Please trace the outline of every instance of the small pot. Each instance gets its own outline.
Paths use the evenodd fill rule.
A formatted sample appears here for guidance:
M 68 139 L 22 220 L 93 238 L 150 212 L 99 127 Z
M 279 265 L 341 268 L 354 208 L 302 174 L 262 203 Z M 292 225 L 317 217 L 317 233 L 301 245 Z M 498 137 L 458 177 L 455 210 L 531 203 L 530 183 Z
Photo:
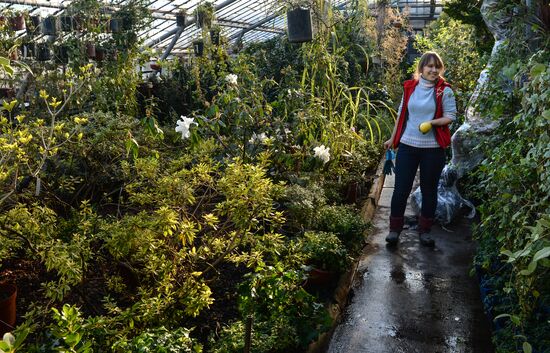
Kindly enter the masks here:
M 63 16 L 61 17 L 60 18 L 61 26 L 61 30 L 64 32 L 71 32 L 73 29 L 73 18 L 70 16 Z
M 160 65 L 157 63 L 151 63 L 150 66 L 152 70 L 159 71 L 161 69 L 161 65 Z
M 112 18 L 111 20 L 110 18 L 109 25 L 110 31 L 113 33 L 118 33 L 122 31 L 122 27 L 121 20 L 116 18 Z
M 15 61 L 19 59 L 19 48 L 16 48 L 10 52 L 9 55 L 10 60 L 11 60 Z
M 11 23 L 11 26 L 12 30 L 17 31 L 25 29 L 25 20 L 23 15 L 21 14 L 20 14 L 13 17 L 10 19 Z
M 176 26 L 179 27 L 183 28 L 186 27 L 186 15 L 180 13 L 176 15 Z
M 65 64 L 67 64 L 69 59 L 69 50 L 68 46 L 64 45 L 63 45 L 56 48 L 55 59 L 58 63 Z
M 201 57 L 204 53 L 204 42 L 201 40 L 196 40 L 198 41 L 193 41 L 193 44 L 194 52 L 197 57 Z
M 27 58 L 34 57 L 36 50 L 35 43 L 24 43 L 26 44 L 22 44 L 20 48 L 22 55 L 23 58 Z
M 29 18 L 29 22 L 28 22 L 26 27 L 29 34 L 38 34 L 40 30 L 40 25 L 42 20 L 40 16 L 30 16 Z
M 95 57 L 96 61 L 103 61 L 105 59 L 105 55 L 106 51 L 105 49 L 100 47 L 96 47 L 96 55 Z
M 86 49 L 87 57 L 92 59 L 96 57 L 96 49 L 95 44 L 89 42 L 87 43 L 86 44 Z
M 327 271 L 316 268 L 314 268 L 309 271 L 307 280 L 306 285 L 323 286 L 327 286 L 333 283 L 337 280 L 337 273 L 333 271 Z
M 220 43 L 220 31 L 218 30 L 210 30 L 210 35 L 211 41 L 213 45 L 218 46 Z
M 16 306 L 17 288 L 14 284 L 6 283 L 2 283 L 0 286 L 0 336 L 2 336 L 7 332 L 12 332 L 16 321 Z
M 56 25 L 57 24 L 56 17 L 52 16 L 48 16 L 50 17 L 45 18 L 43 22 L 42 23 L 42 34 L 47 35 L 56 35 L 57 30 Z
M 299 43 L 308 42 L 313 40 L 313 32 L 312 25 L 311 10 L 307 8 L 296 8 L 291 10 L 287 11 L 287 24 L 288 38 L 289 42 L 294 43 Z
M 45 61 L 50 60 L 51 56 L 50 49 L 47 43 L 39 43 L 37 47 L 37 60 L 40 61 Z

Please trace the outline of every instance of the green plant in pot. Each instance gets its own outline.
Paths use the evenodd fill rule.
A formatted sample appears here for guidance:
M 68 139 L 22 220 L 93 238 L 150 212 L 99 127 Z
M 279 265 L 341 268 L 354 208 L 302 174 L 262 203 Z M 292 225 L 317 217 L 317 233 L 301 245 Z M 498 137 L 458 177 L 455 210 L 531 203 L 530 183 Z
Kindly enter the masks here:
M 217 25 L 213 25 L 210 29 L 210 35 L 211 43 L 216 46 L 220 45 L 221 27 L 222 26 Z
M 185 28 L 186 26 L 186 19 L 187 13 L 185 9 L 180 9 L 176 15 L 176 23 L 177 27 Z
M 194 52 L 197 57 L 199 57 L 203 56 L 204 52 L 204 40 L 202 39 L 197 39 L 193 41 L 193 46 Z
M 308 284 L 317 285 L 329 285 L 335 282 L 338 275 L 346 270 L 351 262 L 351 260 L 345 247 L 335 233 L 308 231 L 301 237 L 297 240 L 297 247 L 306 260 L 306 264 L 311 266 L 307 282 Z
M 195 10 L 196 21 L 197 27 L 202 28 L 210 28 L 212 24 L 214 17 L 214 12 L 215 12 L 213 4 L 209 2 L 204 2 L 199 4 Z

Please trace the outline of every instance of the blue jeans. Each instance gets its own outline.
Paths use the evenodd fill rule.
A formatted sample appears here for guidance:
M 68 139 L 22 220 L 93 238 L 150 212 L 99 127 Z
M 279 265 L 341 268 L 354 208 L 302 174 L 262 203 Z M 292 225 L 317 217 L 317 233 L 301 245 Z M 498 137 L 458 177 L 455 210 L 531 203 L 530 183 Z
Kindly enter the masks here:
M 434 218 L 437 204 L 437 193 L 438 183 L 440 176 L 445 164 L 445 152 L 443 148 L 419 148 L 400 143 L 396 158 L 395 175 L 395 184 L 391 202 L 391 217 L 401 217 L 404 215 L 407 203 L 418 167 L 420 166 L 420 185 L 422 197 L 421 216 L 428 218 Z

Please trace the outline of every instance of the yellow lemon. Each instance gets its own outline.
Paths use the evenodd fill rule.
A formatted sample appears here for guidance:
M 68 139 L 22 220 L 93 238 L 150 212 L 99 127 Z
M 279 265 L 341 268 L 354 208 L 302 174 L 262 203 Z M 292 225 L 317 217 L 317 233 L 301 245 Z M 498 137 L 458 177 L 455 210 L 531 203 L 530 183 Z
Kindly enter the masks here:
M 431 123 L 427 122 L 424 122 L 419 125 L 419 130 L 424 134 L 428 133 L 431 129 L 432 127 Z

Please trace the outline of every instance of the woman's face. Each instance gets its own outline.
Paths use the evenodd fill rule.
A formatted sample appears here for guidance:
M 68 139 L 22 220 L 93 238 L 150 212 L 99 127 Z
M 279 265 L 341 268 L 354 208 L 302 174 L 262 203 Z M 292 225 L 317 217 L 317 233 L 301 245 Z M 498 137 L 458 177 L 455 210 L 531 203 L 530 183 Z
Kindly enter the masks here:
M 426 79 L 431 81 L 436 80 L 439 76 L 441 69 L 436 67 L 435 61 L 432 58 L 422 69 L 422 77 Z

